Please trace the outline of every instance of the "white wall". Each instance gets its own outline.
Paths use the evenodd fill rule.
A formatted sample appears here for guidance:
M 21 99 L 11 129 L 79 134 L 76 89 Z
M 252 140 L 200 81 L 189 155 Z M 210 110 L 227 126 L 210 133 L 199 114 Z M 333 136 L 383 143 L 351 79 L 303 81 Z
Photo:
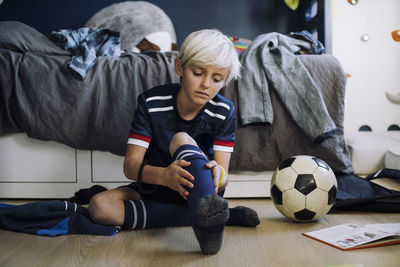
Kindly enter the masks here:
M 346 73 L 351 75 L 347 82 L 345 118 L 345 132 L 357 131 L 360 126 L 364 124 L 370 125 L 373 131 L 380 132 L 386 131 L 389 125 L 394 124 L 400 125 L 400 105 L 393 104 L 385 97 L 385 91 L 394 95 L 400 92 L 400 42 L 395 42 L 390 33 L 395 30 L 400 30 L 400 0 L 360 0 L 357 5 L 350 5 L 347 0 L 332 0 L 332 54 L 340 60 Z M 369 35 L 369 40 L 365 42 L 360 39 L 365 34 Z

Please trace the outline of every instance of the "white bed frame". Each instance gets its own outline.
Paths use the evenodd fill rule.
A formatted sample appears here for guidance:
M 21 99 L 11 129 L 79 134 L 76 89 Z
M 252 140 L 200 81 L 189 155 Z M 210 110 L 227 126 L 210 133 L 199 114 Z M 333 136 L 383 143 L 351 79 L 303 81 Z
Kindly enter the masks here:
M 130 182 L 124 175 L 122 171 L 123 157 L 106 152 L 77 150 L 53 141 L 42 141 L 28 137 L 24 134 L 13 134 L 0 137 L 0 198 L 8 198 L 51 199 L 68 198 L 73 196 L 75 192 L 82 188 L 87 188 L 97 184 L 102 185 L 110 189 Z M 273 172 L 249 172 L 230 172 L 230 183 L 226 190 L 225 196 L 231 198 L 244 198 L 269 197 L 269 186 Z

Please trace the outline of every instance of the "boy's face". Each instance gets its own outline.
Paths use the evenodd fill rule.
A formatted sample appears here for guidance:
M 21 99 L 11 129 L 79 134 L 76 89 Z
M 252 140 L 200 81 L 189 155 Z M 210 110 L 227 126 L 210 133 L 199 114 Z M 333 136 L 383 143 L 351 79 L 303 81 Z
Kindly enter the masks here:
M 187 102 L 189 102 L 188 104 L 199 106 L 203 106 L 218 93 L 221 88 L 222 88 L 229 73 L 229 68 L 203 67 L 191 66 L 183 68 L 182 69 L 179 63 L 179 58 L 175 62 L 176 71 L 178 75 L 182 78 L 182 89 Z

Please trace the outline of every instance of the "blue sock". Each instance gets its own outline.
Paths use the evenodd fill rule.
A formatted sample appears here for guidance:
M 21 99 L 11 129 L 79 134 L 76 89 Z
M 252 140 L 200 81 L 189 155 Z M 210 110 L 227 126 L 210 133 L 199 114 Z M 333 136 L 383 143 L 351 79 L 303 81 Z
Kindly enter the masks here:
M 196 206 L 198 200 L 206 195 L 215 194 L 215 191 L 213 182 L 213 178 L 211 169 L 207 168 L 205 165 L 209 160 L 204 154 L 197 146 L 189 145 L 183 145 L 177 149 L 177 150 L 172 157 L 177 160 L 182 160 L 182 159 L 191 163 L 191 165 L 185 168 L 188 172 L 192 174 L 195 178 L 193 182 L 193 189 L 187 188 L 189 194 L 187 198 L 187 203 L 190 209 L 194 210 Z
M 174 159 L 179 160 L 184 160 L 188 161 L 192 164 L 186 168 L 184 168 L 194 176 L 193 189 L 187 188 L 189 194 L 187 198 L 188 207 L 194 215 L 194 222 L 192 226 L 201 249 L 204 254 L 214 254 L 218 252 L 222 245 L 222 238 L 225 225 L 229 218 L 229 210 L 227 201 L 215 193 L 212 173 L 211 169 L 207 168 L 205 165 L 209 160 L 197 146 L 189 145 L 183 145 L 177 149 L 173 156 Z
M 124 229 L 146 229 L 162 227 L 179 226 L 185 226 L 192 225 L 193 221 L 190 211 L 186 205 L 179 205 L 162 203 L 144 199 L 145 200 L 124 200 L 125 210 L 125 216 L 124 223 L 121 228 Z

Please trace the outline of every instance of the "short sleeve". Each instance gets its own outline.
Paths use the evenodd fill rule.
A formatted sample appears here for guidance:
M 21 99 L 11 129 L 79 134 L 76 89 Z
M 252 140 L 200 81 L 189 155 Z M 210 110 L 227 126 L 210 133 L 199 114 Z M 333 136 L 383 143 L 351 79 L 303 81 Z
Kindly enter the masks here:
M 213 150 L 216 151 L 233 152 L 233 149 L 235 140 L 236 118 L 236 113 L 235 109 L 233 105 L 231 105 L 230 108 L 228 116 L 225 119 L 222 125 L 219 129 L 217 129 L 213 145 Z
M 134 118 L 130 132 L 128 140 L 128 144 L 138 145 L 143 147 L 148 148 L 152 138 L 153 134 L 151 124 L 151 119 L 149 116 L 148 109 L 143 95 L 138 96 L 138 103 L 137 108 L 135 112 Z

